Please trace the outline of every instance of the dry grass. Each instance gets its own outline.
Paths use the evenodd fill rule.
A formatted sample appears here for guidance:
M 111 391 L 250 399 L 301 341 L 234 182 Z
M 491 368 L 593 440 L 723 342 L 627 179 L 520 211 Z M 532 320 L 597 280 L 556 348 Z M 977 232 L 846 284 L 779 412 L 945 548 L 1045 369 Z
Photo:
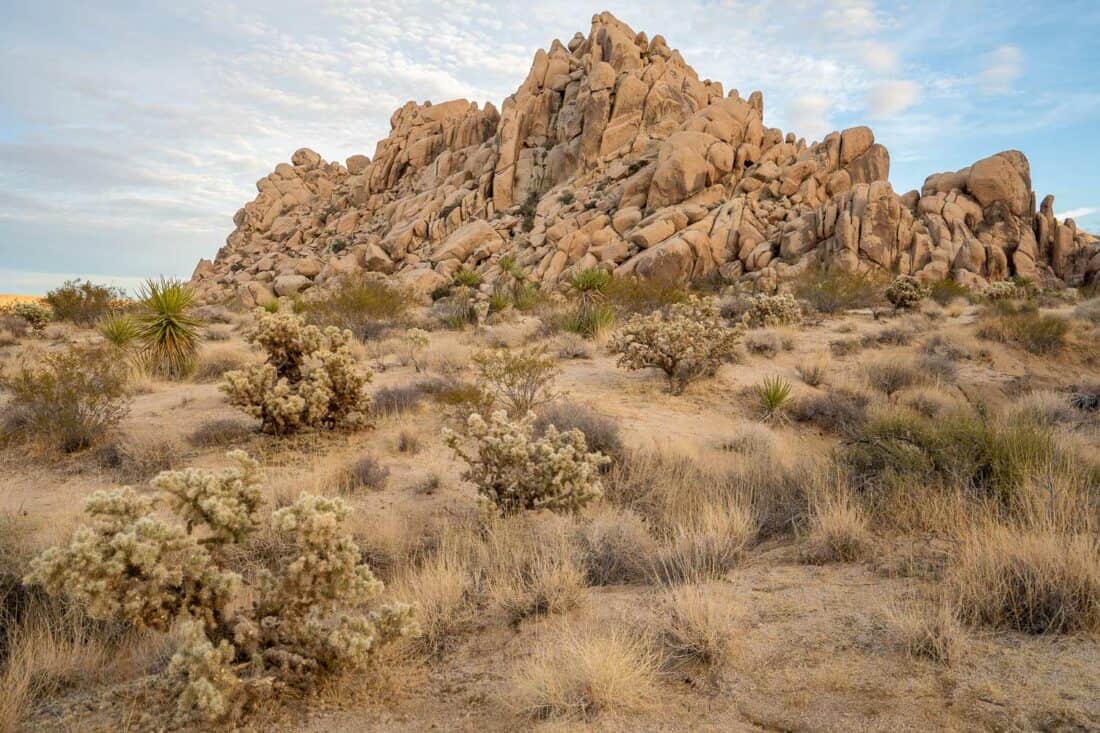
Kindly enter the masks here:
M 390 470 L 371 455 L 364 455 L 343 466 L 331 474 L 326 482 L 327 487 L 339 494 L 350 495 L 358 493 L 364 490 L 375 491 L 381 490 L 386 484 L 389 478 Z
M 123 484 L 143 484 L 161 472 L 179 467 L 182 463 L 184 454 L 182 446 L 174 437 L 163 437 L 154 435 L 134 434 L 107 444 L 95 450 L 94 457 L 98 465 L 112 472 L 117 482 Z
M 887 623 L 899 645 L 910 658 L 926 659 L 949 666 L 959 660 L 967 649 L 967 636 L 956 614 L 948 603 L 940 601 L 931 603 L 913 603 L 889 609 L 886 614 Z
M 222 447 L 244 442 L 257 432 L 249 423 L 240 419 L 232 418 L 223 418 L 204 421 L 188 436 L 188 441 L 194 446 L 203 448 Z
M 655 563 L 655 572 L 659 580 L 666 583 L 688 583 L 720 578 L 739 563 L 746 547 L 757 535 L 758 527 L 750 509 L 739 503 L 722 504 L 718 502 L 702 506 L 691 516 L 672 528 L 663 541 Z
M 1051 528 L 1023 529 L 991 524 L 975 528 L 963 536 L 947 581 L 954 602 L 964 620 L 973 624 L 1036 633 L 1100 632 L 1100 549 L 1092 536 L 1063 534 Z
M 658 618 L 654 626 L 654 635 L 664 652 L 664 667 L 673 674 L 699 676 L 714 682 L 730 661 L 734 642 L 739 626 L 739 612 L 720 599 L 714 590 L 704 586 L 685 586 L 668 590 L 660 604 Z
M 226 372 L 240 369 L 257 358 L 246 344 L 217 342 L 204 344 L 200 349 L 192 376 L 194 380 L 201 382 L 211 382 L 220 380 Z
M 635 512 L 602 504 L 598 506 L 591 515 L 577 530 L 577 542 L 588 581 L 593 585 L 644 583 L 651 578 L 658 546 L 643 520 Z
M 528 617 L 566 613 L 580 606 L 587 598 L 585 569 L 575 557 L 568 534 L 558 529 L 535 536 L 517 537 L 512 527 L 505 529 L 498 529 L 489 536 L 487 546 L 492 560 L 488 570 L 489 593 L 492 603 L 502 611 L 510 623 L 517 623 Z
M 394 595 L 401 600 L 415 605 L 421 633 L 416 642 L 423 652 L 432 655 L 441 655 L 455 638 L 473 619 L 476 609 L 481 578 L 478 568 L 472 563 L 468 545 L 458 533 L 443 537 L 440 546 L 420 566 L 409 569 L 399 577 L 394 586 Z
M 868 519 L 864 511 L 846 494 L 822 499 L 814 503 L 811 510 L 806 541 L 802 554 L 806 561 L 815 564 L 823 564 L 833 562 L 853 562 L 866 557 L 872 545 Z
M 638 712 L 648 706 L 656 689 L 659 659 L 645 639 L 625 629 L 615 629 L 607 632 L 592 630 L 563 632 L 539 643 L 529 658 L 521 663 L 512 680 L 512 702 L 518 713 L 534 719 L 561 718 L 589 721 L 608 713 Z

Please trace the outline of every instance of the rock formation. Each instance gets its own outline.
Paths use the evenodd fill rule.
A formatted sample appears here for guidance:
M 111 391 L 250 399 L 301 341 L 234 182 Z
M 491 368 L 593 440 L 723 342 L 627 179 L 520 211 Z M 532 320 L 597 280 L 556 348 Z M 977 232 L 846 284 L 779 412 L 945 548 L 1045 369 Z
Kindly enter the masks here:
M 720 83 L 702 79 L 660 35 L 650 39 L 605 12 L 592 18 L 591 33 L 537 52 L 526 80 L 500 109 L 459 100 L 438 104 L 409 102 L 392 115 L 390 136 L 378 143 L 373 160 L 359 154 L 339 165 L 303 148 L 256 185 L 260 194 L 233 217 L 236 227 L 213 261 L 201 260 L 191 280 L 205 300 L 236 297 L 250 304 L 322 286 L 350 272 L 383 272 L 425 296 L 462 266 L 475 267 L 492 283 L 501 257 L 510 253 L 543 287 L 552 288 L 574 271 L 597 266 L 625 275 L 684 283 L 710 278 L 744 282 L 765 293 L 811 265 L 912 274 L 927 282 L 951 277 L 970 287 L 1019 274 L 1055 287 L 1095 281 L 1100 271 L 1100 242 L 1068 221 L 1056 221 L 1049 195 L 1036 210 L 1027 158 L 1018 151 L 1001 152 L 958 171 L 931 175 L 920 190 L 897 195 L 888 181 L 890 157 L 867 126 L 835 132 L 814 144 L 763 124 L 763 94 L 724 93 Z

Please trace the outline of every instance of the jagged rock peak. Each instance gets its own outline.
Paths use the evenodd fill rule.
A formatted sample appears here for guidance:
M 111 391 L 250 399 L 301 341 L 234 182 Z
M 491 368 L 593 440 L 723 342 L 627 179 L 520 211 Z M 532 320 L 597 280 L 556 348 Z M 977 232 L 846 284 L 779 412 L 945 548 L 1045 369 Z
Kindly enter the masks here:
M 257 184 L 258 196 L 234 215 L 235 228 L 213 262 L 201 261 L 192 278 L 202 297 L 212 300 L 233 297 L 251 303 L 319 288 L 350 273 L 371 272 L 393 278 L 426 295 L 464 265 L 481 271 L 487 290 L 500 273 L 500 257 L 511 254 L 543 287 L 554 288 L 574 271 L 601 266 L 621 277 L 660 278 L 680 283 L 717 277 L 770 292 L 811 265 L 908 273 L 929 281 L 951 277 L 971 287 L 1018 274 L 1054 285 L 1092 282 L 1100 272 L 1100 244 L 1070 221 L 1056 221 L 1050 196 L 1036 209 L 1027 158 L 1018 151 L 1002 151 L 961 170 L 929 176 L 921 190 L 898 196 L 889 185 L 889 154 L 867 126 L 832 132 L 816 144 L 765 125 L 763 95 L 758 90 L 746 98 L 698 75 L 662 37 L 637 33 L 608 12 L 593 16 L 590 31 L 536 52 L 528 76 L 499 108 L 458 99 L 437 104 L 408 102 L 392 114 L 390 135 L 378 142 L 373 157 L 354 155 L 341 166 L 304 147 Z

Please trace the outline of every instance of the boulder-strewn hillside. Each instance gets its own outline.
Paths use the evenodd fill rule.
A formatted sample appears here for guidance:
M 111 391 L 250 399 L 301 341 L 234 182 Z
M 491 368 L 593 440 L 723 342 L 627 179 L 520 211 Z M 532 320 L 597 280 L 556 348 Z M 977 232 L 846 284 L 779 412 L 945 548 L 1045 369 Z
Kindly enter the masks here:
M 888 182 L 890 155 L 866 126 L 835 132 L 814 144 L 763 124 L 763 94 L 740 95 L 698 75 L 659 35 L 649 39 L 605 12 L 592 18 L 591 32 L 536 52 L 529 76 L 501 109 L 458 100 L 438 104 L 409 102 L 391 116 L 391 135 L 378 143 L 373 160 L 358 154 L 341 165 L 304 148 L 257 184 L 259 195 L 233 216 L 236 227 L 213 261 L 201 260 L 192 278 L 202 297 L 213 300 L 236 296 L 249 303 L 298 293 L 349 272 L 368 271 L 390 274 L 425 295 L 464 265 L 478 269 L 490 283 L 503 254 L 514 254 L 522 266 L 548 288 L 578 269 L 601 266 L 620 274 L 685 282 L 715 277 L 768 291 L 815 263 L 850 269 L 881 268 L 931 281 L 951 277 L 970 287 L 1020 274 L 1053 286 L 1091 283 L 1100 271 L 1100 243 L 1069 220 L 1056 221 L 1049 195 L 1037 208 L 1026 156 L 1018 151 L 1004 151 L 958 171 L 931 175 L 920 190 L 898 195 Z

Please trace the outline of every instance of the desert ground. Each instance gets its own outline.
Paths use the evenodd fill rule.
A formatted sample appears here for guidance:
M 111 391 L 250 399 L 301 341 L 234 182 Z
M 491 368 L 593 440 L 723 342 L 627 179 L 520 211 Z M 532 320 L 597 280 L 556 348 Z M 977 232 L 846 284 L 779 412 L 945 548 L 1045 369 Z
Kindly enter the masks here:
M 6 315 L 0 349 L 5 381 L 0 563 L 7 605 L 0 658 L 0 731 L 58 731 L 198 729 L 308 731 L 684 731 L 1099 730 L 1100 721 L 1100 569 L 1096 517 L 1100 470 L 1100 302 L 1086 293 L 1020 294 L 1034 313 L 1066 325 L 1052 341 L 1032 341 L 1002 324 L 1019 315 L 974 293 L 895 310 L 882 301 L 842 303 L 822 312 L 803 300 L 800 318 L 778 325 L 741 326 L 735 349 L 718 368 L 672 395 L 660 369 L 622 369 L 612 346 L 630 311 L 614 301 L 615 320 L 588 337 L 568 330 L 571 299 L 549 299 L 522 310 L 510 305 L 476 323 L 445 324 L 435 308 L 415 304 L 370 317 L 351 345 L 357 370 L 371 373 L 369 425 L 272 435 L 226 399 L 224 373 L 265 357 L 247 338 L 259 315 L 234 306 L 194 308 L 201 340 L 193 372 L 174 378 L 138 367 L 126 378 L 126 415 L 83 448 L 64 452 L 20 422 L 11 379 L 35 360 L 82 344 L 109 348 L 96 328 L 55 320 L 38 333 Z M 17 590 L 33 556 L 68 539 L 85 518 L 83 499 L 126 484 L 143 494 L 161 470 L 226 468 L 236 447 L 260 461 L 263 497 L 272 508 L 286 506 L 302 492 L 341 498 L 351 509 L 345 524 L 385 589 L 376 601 L 411 603 L 419 630 L 383 649 L 366 669 L 334 676 L 303 693 L 278 695 L 234 721 L 179 723 L 164 685 L 179 634 L 94 619 L 78 605 Z M 526 510 L 499 517 L 484 508 L 444 430 L 463 432 L 470 412 L 486 412 L 495 384 L 480 377 L 475 356 L 500 350 L 521 355 L 540 348 L 553 361 L 534 409 L 544 423 L 581 428 L 590 449 L 603 448 L 612 460 L 598 475 L 603 495 L 575 511 Z M 886 422 L 909 419 L 915 435 L 945 431 L 938 448 L 949 453 L 954 416 L 992 435 L 986 467 L 964 474 L 940 465 L 928 446 L 906 443 L 925 463 L 872 452 L 887 441 Z M 740 295 L 711 293 L 730 328 L 744 319 Z M 234 558 L 239 572 L 277 553 L 257 540 Z M 777 378 L 791 393 L 766 407 L 761 384 Z M 426 331 L 427 345 L 410 347 L 408 328 Z M 307 307 L 304 318 L 327 321 Z

